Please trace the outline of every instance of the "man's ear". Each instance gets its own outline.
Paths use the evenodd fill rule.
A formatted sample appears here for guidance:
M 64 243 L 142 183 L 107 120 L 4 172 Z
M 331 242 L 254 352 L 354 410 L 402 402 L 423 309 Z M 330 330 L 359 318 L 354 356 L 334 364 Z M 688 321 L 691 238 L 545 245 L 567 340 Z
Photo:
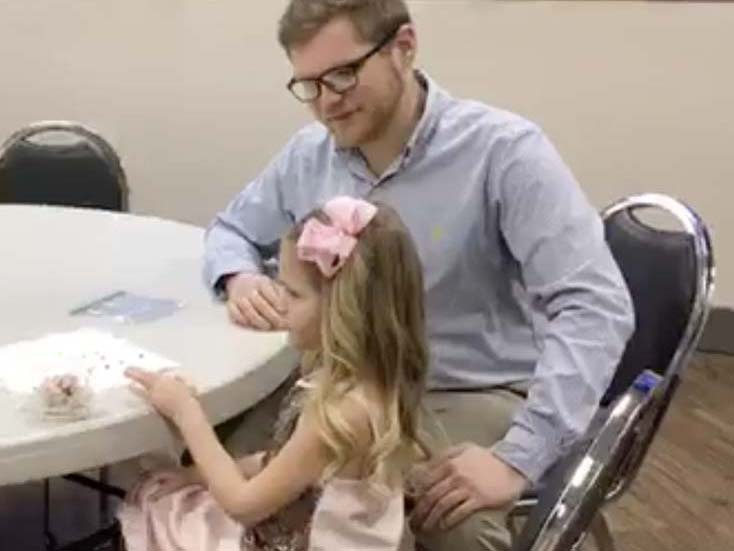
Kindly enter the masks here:
M 393 49 L 399 53 L 401 65 L 405 67 L 412 67 L 415 59 L 417 47 L 417 37 L 415 27 L 412 23 L 406 23 L 398 30 L 395 36 L 394 42 L 395 48 Z

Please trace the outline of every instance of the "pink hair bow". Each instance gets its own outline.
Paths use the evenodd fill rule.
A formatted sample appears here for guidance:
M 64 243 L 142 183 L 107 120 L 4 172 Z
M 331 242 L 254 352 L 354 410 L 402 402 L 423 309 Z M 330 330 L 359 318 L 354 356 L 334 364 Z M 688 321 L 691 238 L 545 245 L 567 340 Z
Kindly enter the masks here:
M 331 225 L 327 225 L 314 218 L 307 221 L 297 243 L 297 255 L 300 260 L 314 262 L 326 278 L 332 278 L 344 264 L 351 254 L 357 243 L 357 236 L 369 223 L 374 217 L 377 212 L 377 207 L 366 201 L 345 196 L 340 196 L 330 200 L 321 208 L 331 221 Z

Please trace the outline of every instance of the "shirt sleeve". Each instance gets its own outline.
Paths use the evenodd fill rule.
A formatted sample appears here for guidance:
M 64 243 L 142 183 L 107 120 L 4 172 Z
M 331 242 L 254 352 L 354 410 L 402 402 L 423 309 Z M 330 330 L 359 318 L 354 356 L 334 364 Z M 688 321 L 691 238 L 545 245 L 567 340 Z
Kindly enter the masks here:
M 532 127 L 520 132 L 506 143 L 501 156 L 490 174 L 490 189 L 498 206 L 501 233 L 511 254 L 519 264 L 524 284 L 535 310 L 542 312 L 547 320 L 540 335 L 541 349 L 526 402 L 514 419 L 506 436 L 492 449 L 500 459 L 520 471 L 532 482 L 536 482 L 552 464 L 556 462 L 585 431 L 612 377 L 634 327 L 633 307 L 627 287 L 606 243 L 601 220 L 552 145 L 539 129 Z
M 294 222 L 294 217 L 287 209 L 284 197 L 285 187 L 292 178 L 288 176 L 295 174 L 294 159 L 294 143 L 290 142 L 275 158 L 257 178 L 248 184 L 210 224 L 205 234 L 204 277 L 206 283 L 214 292 L 218 291 L 217 284 L 223 276 L 244 272 L 262 273 L 265 269 L 265 261 L 277 253 L 279 240 L 282 235 Z

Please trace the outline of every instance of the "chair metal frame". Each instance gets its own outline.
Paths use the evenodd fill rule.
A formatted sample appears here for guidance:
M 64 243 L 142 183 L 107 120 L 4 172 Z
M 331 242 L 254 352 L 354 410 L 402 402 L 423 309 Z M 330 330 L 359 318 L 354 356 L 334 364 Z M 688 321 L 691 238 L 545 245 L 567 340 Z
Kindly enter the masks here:
M 579 548 L 588 532 L 593 536 L 600 551 L 612 551 L 616 548 L 602 507 L 623 495 L 633 482 L 660 425 L 679 382 L 681 373 L 688 365 L 706 323 L 714 287 L 715 267 L 709 232 L 703 220 L 688 206 L 668 196 L 657 194 L 644 194 L 625 198 L 611 205 L 601 213 L 604 220 L 626 210 L 633 217 L 635 211 L 641 209 L 660 209 L 673 216 L 682 227 L 681 232 L 691 237 L 695 256 L 696 287 L 686 327 L 663 377 L 646 371 L 643 382 L 637 381 L 608 407 L 599 411 L 600 423 L 591 423 L 593 434 L 587 434 L 583 441 L 587 447 L 582 456 L 563 477 L 563 487 L 530 546 L 522 548 L 534 551 L 556 551 Z M 508 526 L 514 538 L 516 519 L 530 515 L 543 497 L 542 489 L 540 495 L 523 498 L 518 501 L 508 517 Z

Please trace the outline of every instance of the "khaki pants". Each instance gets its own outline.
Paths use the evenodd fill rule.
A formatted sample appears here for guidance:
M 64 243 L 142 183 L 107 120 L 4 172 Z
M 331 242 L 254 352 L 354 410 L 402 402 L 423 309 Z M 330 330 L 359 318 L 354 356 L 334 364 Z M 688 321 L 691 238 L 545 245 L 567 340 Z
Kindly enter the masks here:
M 505 436 L 515 413 L 524 400 L 523 396 L 516 392 L 504 389 L 492 389 L 484 391 L 458 392 L 454 391 L 436 391 L 428 393 L 425 400 L 427 415 L 424 425 L 438 454 L 447 447 L 467 442 L 471 442 L 483 447 L 489 447 Z M 505 551 L 511 549 L 510 535 L 505 523 L 508 510 L 485 510 L 476 513 L 451 530 L 417 534 L 416 539 L 421 548 L 430 551 L 451 551 L 458 549 L 473 551 Z
M 524 399 L 519 393 L 504 389 L 493 389 L 479 392 L 434 391 L 427 394 L 425 401 L 427 416 L 424 427 L 439 454 L 448 446 L 469 442 L 489 447 L 503 437 L 509 428 L 512 418 Z M 479 511 L 453 529 L 444 532 L 440 531 L 417 535 L 416 539 L 420 547 L 428 551 L 453 551 L 457 549 L 472 551 L 505 551 L 510 549 L 510 537 L 505 524 L 506 510 Z M 254 408 L 218 427 L 218 431 L 227 448 L 235 457 L 263 449 L 267 443 L 282 400 L 287 392 L 288 381 Z

